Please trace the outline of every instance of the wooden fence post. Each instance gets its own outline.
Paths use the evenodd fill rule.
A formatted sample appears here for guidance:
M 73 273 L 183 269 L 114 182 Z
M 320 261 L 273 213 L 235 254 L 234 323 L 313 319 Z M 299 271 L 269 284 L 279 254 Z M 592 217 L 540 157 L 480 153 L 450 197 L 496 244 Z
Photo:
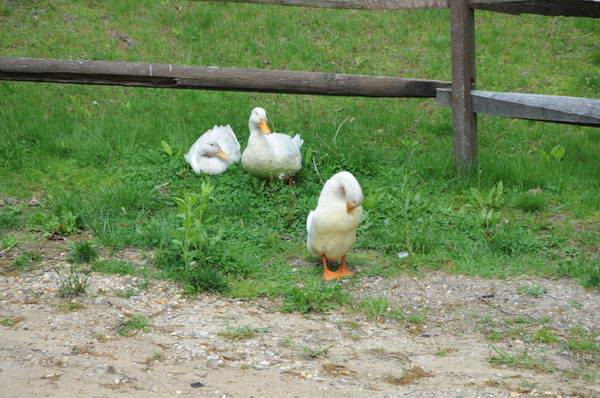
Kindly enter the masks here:
M 455 164 L 459 174 L 466 174 L 473 171 L 477 163 L 477 132 L 476 115 L 473 111 L 473 104 L 470 91 L 475 88 L 475 46 L 474 11 L 469 5 L 469 0 L 449 0 L 451 15 L 452 65 L 452 96 L 454 143 L 454 152 Z

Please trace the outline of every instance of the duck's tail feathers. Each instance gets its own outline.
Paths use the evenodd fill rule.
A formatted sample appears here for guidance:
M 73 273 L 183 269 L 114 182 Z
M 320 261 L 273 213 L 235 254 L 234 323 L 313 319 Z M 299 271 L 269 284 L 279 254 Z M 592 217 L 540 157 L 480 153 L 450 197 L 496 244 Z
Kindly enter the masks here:
M 303 144 L 304 141 L 301 139 L 299 135 L 295 135 L 292 139 L 292 141 L 299 150 Z

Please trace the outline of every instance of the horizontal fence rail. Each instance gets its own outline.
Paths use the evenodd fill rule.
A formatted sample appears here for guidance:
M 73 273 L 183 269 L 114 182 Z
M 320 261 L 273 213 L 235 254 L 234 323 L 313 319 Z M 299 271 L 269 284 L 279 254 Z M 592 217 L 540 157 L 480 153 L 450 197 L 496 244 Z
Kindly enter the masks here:
M 521 119 L 588 126 L 600 127 L 600 100 L 596 99 L 560 96 L 486 91 L 472 90 L 471 95 L 473 103 L 473 112 L 478 113 Z M 452 89 L 438 89 L 437 94 L 437 103 L 443 106 L 452 107 Z
M 600 0 L 471 0 L 469 5 L 473 8 L 511 14 L 517 14 L 526 13 L 553 16 L 562 16 L 581 17 L 600 18 Z
M 164 88 L 195 89 L 212 90 L 343 96 L 410 98 L 435 98 L 437 88 L 450 88 L 451 82 L 433 80 L 409 79 L 393 77 L 356 75 L 314 72 L 236 68 L 226 68 L 203 66 L 187 66 L 168 64 L 157 64 L 134 62 L 80 61 L 31 58 L 0 57 L 0 80 L 107 85 Z
M 469 4 L 471 8 L 514 14 L 528 13 L 546 15 L 555 15 L 600 18 L 600 0 L 470 0 Z M 201 0 L 215 2 L 236 2 L 277 5 L 345 9 L 374 10 L 396 10 L 419 9 L 448 8 L 449 4 L 448 0 Z
M 204 0 L 202 1 L 221 2 L 236 2 L 277 5 L 325 8 L 348 9 L 371 10 L 398 10 L 417 9 L 444 8 L 448 8 L 448 0 Z

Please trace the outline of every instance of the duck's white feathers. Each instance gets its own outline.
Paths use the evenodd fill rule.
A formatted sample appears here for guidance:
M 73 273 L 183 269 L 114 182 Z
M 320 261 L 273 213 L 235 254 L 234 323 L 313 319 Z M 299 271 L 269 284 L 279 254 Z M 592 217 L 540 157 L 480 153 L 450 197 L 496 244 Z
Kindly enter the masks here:
M 293 138 L 286 134 L 277 133 L 265 134 L 260 131 L 253 123 L 252 116 L 249 122 L 250 133 L 248 144 L 242 155 L 242 166 L 251 174 L 260 178 L 278 178 L 283 180 L 297 173 L 301 168 L 302 159 L 300 149 L 303 143 L 299 135 L 295 135 Z M 260 110 L 264 112 L 263 108 L 255 108 Z
M 317 208 L 309 213 L 307 220 L 307 248 L 315 256 L 325 255 L 328 260 L 339 260 L 351 249 L 356 238 L 356 232 L 358 225 L 362 218 L 362 191 L 355 177 L 350 172 L 340 172 L 329 179 L 325 184 L 320 195 Z M 354 208 L 351 212 L 347 211 L 347 204 L 351 204 Z
M 185 160 L 189 163 L 195 173 L 220 174 L 224 172 L 231 164 L 239 161 L 241 157 L 240 145 L 233 131 L 229 125 L 223 126 L 219 126 L 215 125 L 213 128 L 207 131 L 198 138 L 185 156 Z M 218 144 L 222 151 L 229 156 L 228 160 L 213 156 L 207 156 L 202 152 L 206 145 L 211 142 Z

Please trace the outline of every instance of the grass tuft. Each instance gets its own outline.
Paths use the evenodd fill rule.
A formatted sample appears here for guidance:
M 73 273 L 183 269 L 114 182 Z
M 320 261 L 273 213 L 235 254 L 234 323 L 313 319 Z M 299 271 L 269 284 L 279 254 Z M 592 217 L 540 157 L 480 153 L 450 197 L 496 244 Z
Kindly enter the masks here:
M 92 265 L 92 271 L 106 274 L 129 275 L 138 275 L 142 272 L 133 264 L 127 262 L 115 260 L 103 260 L 101 261 L 95 261 Z
M 542 211 L 546 206 L 546 198 L 543 194 L 539 193 L 534 193 L 528 192 L 522 194 L 518 197 L 516 202 L 515 207 L 525 212 L 532 213 L 537 213 Z
M 85 308 L 86 307 L 82 304 L 74 301 L 69 301 L 71 302 L 67 302 L 61 303 L 58 307 L 58 311 L 65 313 L 67 313 L 77 311 Z
M 582 285 L 587 288 L 600 289 L 600 266 L 596 266 L 584 274 L 582 278 Z
M 84 294 L 89 286 L 89 276 L 87 273 L 81 272 L 75 264 L 70 266 L 67 274 L 62 274 L 56 269 L 59 279 L 58 296 L 62 298 L 70 298 Z
M 4 230 L 14 229 L 20 226 L 20 216 L 21 212 L 19 208 L 11 206 L 6 206 L 4 207 L 0 207 L 0 231 L 6 231 Z
M 600 353 L 600 344 L 599 344 L 592 340 L 585 339 L 581 340 L 571 339 L 566 341 L 566 347 L 570 350 L 585 352 L 592 353 Z
M 494 352 L 494 354 L 490 356 L 489 363 L 497 365 L 504 365 L 516 368 L 520 368 L 531 369 L 543 372 L 553 372 L 557 369 L 549 361 L 545 360 L 537 359 L 531 356 L 526 352 L 514 355 L 496 346 L 492 345 L 491 348 Z
M 521 286 L 517 288 L 517 293 L 523 295 L 527 295 L 535 297 L 541 297 L 547 293 L 546 289 L 543 287 L 537 285 L 534 285 L 530 286 Z
M 196 267 L 189 269 L 184 279 L 186 293 L 191 295 L 206 291 L 214 293 L 227 293 L 229 290 L 229 285 L 223 274 L 219 271 L 210 267 L 196 266 Z
M 328 356 L 329 350 L 333 347 L 331 346 L 314 348 L 306 346 L 302 346 L 302 355 L 304 359 L 311 360 Z
M 560 341 L 559 337 L 550 329 L 546 328 L 542 328 L 540 329 L 539 329 L 533 334 L 532 339 L 537 342 L 542 343 L 555 343 Z
M 264 333 L 268 332 L 268 328 L 258 328 L 247 326 L 240 326 L 242 327 L 233 328 L 229 327 L 224 331 L 218 333 L 219 336 L 232 340 L 237 340 L 235 341 L 250 339 L 254 337 L 259 333 Z
M 69 261 L 75 264 L 79 264 L 90 263 L 98 258 L 98 254 L 96 248 L 92 245 L 90 241 L 79 241 L 72 244 L 71 251 L 69 257 Z
M 295 311 L 303 313 L 314 312 L 324 312 L 335 308 L 339 305 L 349 303 L 350 301 L 350 296 L 339 284 L 310 281 L 306 283 L 304 287 L 293 286 L 287 290 L 284 294 L 285 299 L 280 310 L 284 312 L 293 312 Z
M 389 312 L 389 300 L 383 297 L 379 298 L 369 298 L 362 299 L 358 304 L 358 308 L 362 309 L 365 313 L 370 319 L 379 320 L 385 317 Z
M 9 268 L 22 272 L 31 270 L 38 263 L 43 259 L 41 255 L 37 253 L 29 252 L 24 252 L 15 258 L 11 263 Z
M 128 320 L 122 323 L 116 333 L 121 336 L 131 336 L 141 331 L 145 333 L 149 333 L 151 324 L 143 315 L 136 315 Z
M 433 374 L 425 371 L 425 370 L 418 366 L 414 366 L 404 372 L 401 376 L 397 376 L 389 375 L 384 378 L 384 381 L 390 384 L 399 385 L 406 385 L 414 383 L 420 379 L 429 377 L 433 377 Z

